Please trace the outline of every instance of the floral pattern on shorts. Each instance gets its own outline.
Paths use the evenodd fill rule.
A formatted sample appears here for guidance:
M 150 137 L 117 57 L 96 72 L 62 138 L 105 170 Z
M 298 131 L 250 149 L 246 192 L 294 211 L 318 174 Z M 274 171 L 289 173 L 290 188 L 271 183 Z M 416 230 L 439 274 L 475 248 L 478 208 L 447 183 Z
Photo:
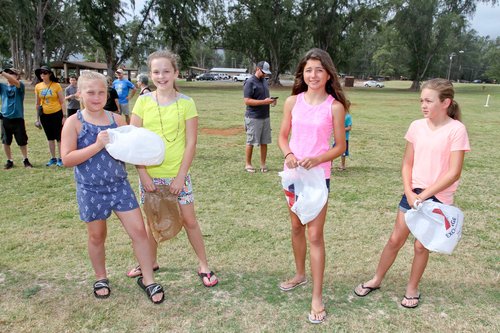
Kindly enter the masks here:
M 181 191 L 178 196 L 178 200 L 179 204 L 184 205 L 190 204 L 194 202 L 194 197 L 191 177 L 189 173 L 185 178 L 184 185 Z M 174 179 L 174 177 L 170 178 L 153 178 L 153 185 L 170 185 Z M 139 181 L 140 199 L 140 203 L 144 205 L 144 197 L 145 189 Z

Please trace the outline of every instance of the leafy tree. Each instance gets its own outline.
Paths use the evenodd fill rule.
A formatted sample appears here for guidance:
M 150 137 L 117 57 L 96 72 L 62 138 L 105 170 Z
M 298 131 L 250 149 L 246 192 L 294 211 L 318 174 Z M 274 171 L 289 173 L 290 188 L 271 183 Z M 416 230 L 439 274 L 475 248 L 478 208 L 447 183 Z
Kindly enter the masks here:
M 132 56 L 137 50 L 137 41 L 151 11 L 155 1 L 151 0 L 147 1 L 144 8 L 141 12 L 142 18 L 137 24 L 125 23 L 120 23 L 120 19 L 126 20 L 126 6 L 119 0 L 95 0 L 91 1 L 83 0 L 77 0 L 78 10 L 87 30 L 100 47 L 104 52 L 104 57 L 107 64 L 107 72 L 112 73 L 121 64 Z M 131 7 L 135 7 L 135 0 L 130 0 Z
M 303 15 L 305 22 L 305 32 L 311 36 L 312 42 L 312 46 L 321 48 L 327 51 L 332 57 L 337 67 L 345 71 L 360 70 L 358 62 L 352 56 L 357 50 L 362 49 L 371 53 L 374 49 L 369 50 L 365 48 L 367 39 L 372 39 L 381 20 L 382 11 L 380 5 L 373 4 L 373 1 L 325 0 L 305 0 L 303 3 Z M 363 61 L 370 61 L 371 57 L 365 59 L 366 53 L 362 59 L 356 59 Z
M 488 79 L 495 80 L 497 83 L 500 82 L 500 37 L 497 37 L 495 42 L 492 42 L 489 49 L 485 55 L 490 61 L 488 68 L 485 73 L 485 75 Z
M 168 45 L 172 51 L 179 55 L 181 62 L 181 67 L 191 66 L 193 59 L 191 52 L 191 48 L 194 43 L 200 39 L 202 27 L 198 20 L 200 12 L 207 10 L 208 2 L 203 0 L 161 0 L 153 1 L 154 5 L 153 9 L 159 20 L 160 24 L 157 29 L 161 36 L 164 45 Z
M 3 33 L 0 39 L 0 46 L 3 40 L 2 54 L 9 54 L 12 59 L 12 65 L 21 69 L 25 74 L 26 78 L 30 79 L 34 69 L 45 63 L 49 63 L 55 60 L 65 60 L 72 54 L 76 54 L 82 50 L 82 41 L 86 35 L 80 23 L 73 0 L 60 1 L 52 0 L 0 0 L 0 6 L 2 10 L 0 14 L 0 26 Z
M 391 22 L 397 30 L 405 46 L 409 51 L 408 65 L 410 73 L 410 78 L 413 82 L 411 88 L 413 90 L 420 90 L 420 82 L 426 77 L 428 71 L 431 67 L 436 56 L 442 59 L 444 55 L 451 54 L 450 46 L 446 47 L 446 42 L 458 37 L 464 30 L 467 24 L 466 16 L 474 13 L 477 1 L 473 0 L 430 0 L 426 1 L 414 0 L 389 0 L 394 16 Z
M 297 54 L 302 52 L 305 39 L 301 26 L 300 8 L 296 1 L 288 0 L 275 0 L 271 1 L 259 0 L 242 0 L 229 8 L 229 24 L 224 40 L 226 48 L 243 53 L 255 63 L 263 59 L 268 59 L 271 65 L 272 70 L 271 85 L 279 85 L 279 74 L 290 68 Z
M 46 62 L 49 63 L 53 60 L 60 61 L 67 60 L 71 55 L 75 55 L 82 52 L 84 45 L 88 43 L 89 37 L 79 17 L 76 5 L 76 1 L 72 0 L 66 0 L 59 6 L 57 10 L 50 10 L 46 16 L 45 31 L 46 41 L 44 46 L 46 58 Z

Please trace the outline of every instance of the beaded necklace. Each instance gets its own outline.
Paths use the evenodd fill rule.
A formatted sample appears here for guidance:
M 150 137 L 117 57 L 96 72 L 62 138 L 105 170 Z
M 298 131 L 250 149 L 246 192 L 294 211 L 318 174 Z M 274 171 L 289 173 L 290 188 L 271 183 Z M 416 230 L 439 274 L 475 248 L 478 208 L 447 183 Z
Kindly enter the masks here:
M 170 143 L 176 141 L 177 138 L 179 133 L 180 127 L 180 112 L 179 110 L 177 96 L 176 97 L 176 107 L 178 115 L 178 124 L 175 138 L 171 140 L 170 140 L 165 136 L 165 132 L 164 132 L 162 119 L 160 109 L 159 101 L 158 96 L 158 92 L 156 92 L 156 98 L 157 108 L 160 120 L 162 135 L 167 142 Z

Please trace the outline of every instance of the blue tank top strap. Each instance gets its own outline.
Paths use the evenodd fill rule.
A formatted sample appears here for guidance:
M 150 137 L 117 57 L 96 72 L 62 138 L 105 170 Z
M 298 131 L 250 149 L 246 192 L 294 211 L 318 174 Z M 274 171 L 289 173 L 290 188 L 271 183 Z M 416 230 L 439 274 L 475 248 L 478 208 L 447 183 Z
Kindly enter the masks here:
M 80 122 L 84 123 L 85 122 L 82 114 L 82 110 L 77 110 L 77 118 Z

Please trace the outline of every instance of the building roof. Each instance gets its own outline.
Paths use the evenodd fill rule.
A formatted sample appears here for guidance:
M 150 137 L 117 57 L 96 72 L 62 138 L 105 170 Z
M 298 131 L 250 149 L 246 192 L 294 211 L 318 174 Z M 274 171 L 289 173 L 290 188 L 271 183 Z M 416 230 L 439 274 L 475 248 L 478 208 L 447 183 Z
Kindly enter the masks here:
M 83 69 L 106 70 L 107 70 L 107 65 L 106 63 L 94 62 L 72 61 L 56 61 L 51 63 L 51 68 L 56 69 L 64 69 L 64 64 L 66 64 L 67 65 L 69 69 L 74 69 L 78 68 Z
M 194 70 L 201 71 L 205 72 L 207 69 L 199 67 L 194 66 L 190 66 L 189 68 Z
M 51 68 L 56 69 L 64 69 L 64 67 L 65 63 L 69 70 L 70 69 L 78 69 L 76 68 L 82 69 L 105 70 L 107 70 L 107 63 L 97 62 L 74 61 L 56 61 L 51 63 Z M 125 71 L 139 71 L 135 68 L 132 68 L 120 67 Z
M 209 70 L 211 71 L 209 72 L 222 73 L 246 73 L 249 71 L 245 68 L 213 68 Z

